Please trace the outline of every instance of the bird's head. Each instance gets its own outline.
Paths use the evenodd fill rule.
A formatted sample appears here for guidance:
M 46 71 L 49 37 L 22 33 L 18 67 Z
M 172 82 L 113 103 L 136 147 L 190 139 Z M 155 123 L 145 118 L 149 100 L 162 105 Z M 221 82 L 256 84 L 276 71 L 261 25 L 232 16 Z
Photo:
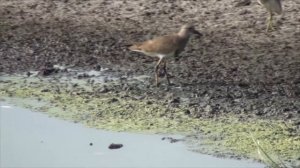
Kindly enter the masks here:
M 195 34 L 201 37 L 202 35 L 202 33 L 201 33 L 195 29 L 194 25 L 192 24 L 186 24 L 182 26 L 181 29 L 179 33 L 183 33 L 188 35 Z

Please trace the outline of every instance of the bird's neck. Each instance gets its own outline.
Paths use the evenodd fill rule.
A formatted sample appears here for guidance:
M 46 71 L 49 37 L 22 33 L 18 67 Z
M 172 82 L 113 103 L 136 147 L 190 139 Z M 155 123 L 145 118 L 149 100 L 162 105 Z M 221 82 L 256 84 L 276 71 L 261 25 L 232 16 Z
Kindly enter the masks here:
M 190 36 L 189 32 L 185 29 L 181 29 L 177 34 L 179 37 L 184 39 L 188 39 Z

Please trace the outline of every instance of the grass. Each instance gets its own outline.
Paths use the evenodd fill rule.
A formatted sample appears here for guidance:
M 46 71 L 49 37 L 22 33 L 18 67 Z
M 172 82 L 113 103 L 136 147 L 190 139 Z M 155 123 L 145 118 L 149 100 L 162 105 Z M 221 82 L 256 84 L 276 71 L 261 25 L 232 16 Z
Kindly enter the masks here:
M 257 148 L 257 152 L 261 160 L 266 164 L 273 168 L 287 168 L 287 167 L 283 162 L 278 156 L 277 154 L 277 161 L 274 161 L 276 160 L 272 158 L 270 153 L 266 152 L 260 144 L 260 142 L 251 134 L 252 139 L 254 143 Z

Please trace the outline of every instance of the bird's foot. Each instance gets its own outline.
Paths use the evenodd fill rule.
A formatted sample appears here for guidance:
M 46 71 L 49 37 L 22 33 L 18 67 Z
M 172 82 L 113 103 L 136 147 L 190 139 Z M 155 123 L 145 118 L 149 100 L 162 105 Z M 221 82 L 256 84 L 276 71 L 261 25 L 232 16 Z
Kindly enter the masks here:
M 157 82 L 159 81 L 155 81 L 155 86 L 158 87 L 159 87 L 160 83 Z
M 273 25 L 273 24 L 272 20 L 268 20 L 267 28 L 266 31 L 269 32 L 276 30 L 275 29 Z
M 267 26 L 266 32 L 269 33 L 267 32 L 271 32 L 275 30 L 276 29 L 272 26 Z

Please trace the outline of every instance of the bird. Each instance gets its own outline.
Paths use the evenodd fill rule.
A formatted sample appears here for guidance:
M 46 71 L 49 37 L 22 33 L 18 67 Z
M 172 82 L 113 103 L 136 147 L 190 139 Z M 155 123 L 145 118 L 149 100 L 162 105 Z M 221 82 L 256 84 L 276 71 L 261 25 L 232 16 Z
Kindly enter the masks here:
M 162 36 L 149 40 L 142 42 L 136 43 L 129 47 L 130 50 L 136 52 L 142 53 L 146 55 L 151 57 L 155 57 L 159 58 L 158 62 L 156 63 L 155 70 L 155 82 L 156 86 L 159 86 L 159 80 L 158 82 L 159 72 L 159 67 L 162 63 L 163 65 L 163 70 L 169 85 L 171 84 L 169 78 L 169 74 L 167 73 L 166 64 L 166 59 L 170 57 L 173 57 L 178 58 L 179 54 L 183 51 L 188 42 L 191 35 L 194 34 L 198 35 L 200 37 L 203 35 L 198 31 L 195 28 L 192 24 L 185 24 L 180 28 L 179 32 Z
M 273 13 L 275 13 L 279 15 L 282 14 L 282 5 L 281 0 L 258 0 L 258 3 L 266 8 L 269 13 L 269 17 L 267 23 L 267 32 L 271 30 L 272 29 L 274 29 L 272 21 L 273 21 Z

